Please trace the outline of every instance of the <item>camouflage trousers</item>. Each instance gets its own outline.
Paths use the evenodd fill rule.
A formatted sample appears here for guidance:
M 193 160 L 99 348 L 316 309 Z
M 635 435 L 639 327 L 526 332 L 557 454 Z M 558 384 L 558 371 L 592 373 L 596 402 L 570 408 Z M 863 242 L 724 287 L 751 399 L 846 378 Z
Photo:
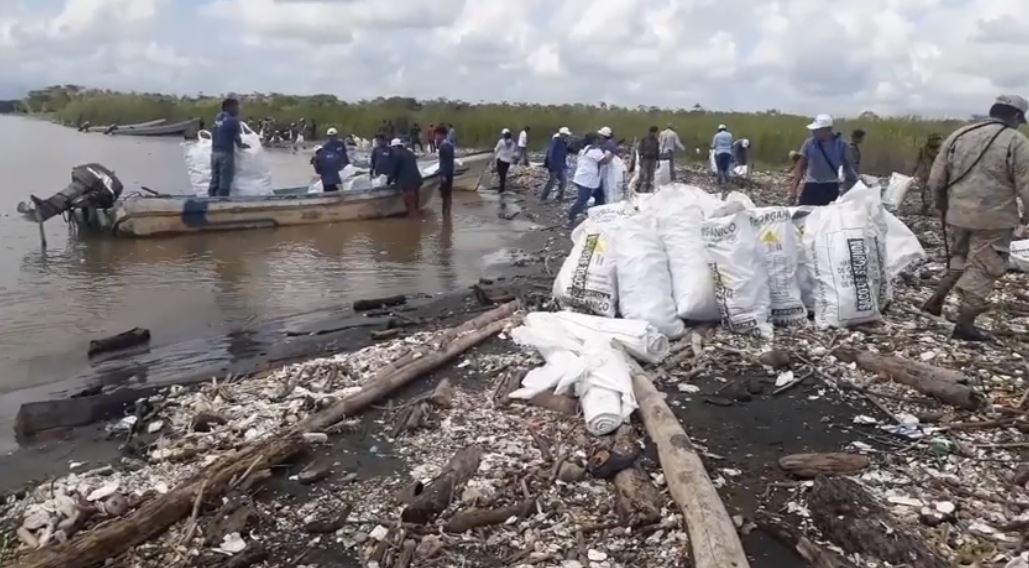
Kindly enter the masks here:
M 988 298 L 994 287 L 994 283 L 1007 272 L 1009 248 L 1012 239 L 1012 229 L 992 230 L 983 230 L 969 229 L 948 225 L 948 240 L 950 256 L 950 270 L 954 273 L 961 273 L 956 285 L 962 299 L 963 308 L 978 314 L 986 311 Z

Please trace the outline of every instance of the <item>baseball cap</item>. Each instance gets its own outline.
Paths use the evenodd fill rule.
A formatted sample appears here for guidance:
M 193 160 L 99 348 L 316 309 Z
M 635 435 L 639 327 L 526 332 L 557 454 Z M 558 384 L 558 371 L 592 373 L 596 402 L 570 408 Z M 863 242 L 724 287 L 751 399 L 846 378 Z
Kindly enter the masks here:
M 503 128 L 501 132 L 502 135 L 511 133 L 511 130 L 508 128 Z
M 997 97 L 995 103 L 1011 107 L 1022 112 L 1024 116 L 1029 110 L 1029 101 L 1022 97 L 1017 95 L 1002 95 Z M 1023 116 L 1023 123 L 1025 122 L 1025 118 Z
M 727 130 L 727 126 L 724 124 L 719 124 L 717 128 L 719 130 Z
M 565 127 L 561 127 L 558 132 L 558 134 L 563 135 L 570 136 L 573 134 L 572 133 L 569 128 Z
M 332 135 L 336 135 L 338 134 L 338 130 L 334 127 L 330 127 L 327 131 L 327 135 L 332 136 Z
M 815 118 L 811 124 L 807 125 L 807 129 L 812 130 L 817 130 L 825 128 L 831 128 L 834 124 L 833 118 L 827 114 L 818 114 Z
M 403 146 L 403 142 L 399 138 L 395 138 L 391 141 L 390 145 L 395 147 L 396 146 Z
M 606 126 L 605 126 L 598 130 L 598 134 L 605 137 L 611 137 L 613 133 L 611 128 Z

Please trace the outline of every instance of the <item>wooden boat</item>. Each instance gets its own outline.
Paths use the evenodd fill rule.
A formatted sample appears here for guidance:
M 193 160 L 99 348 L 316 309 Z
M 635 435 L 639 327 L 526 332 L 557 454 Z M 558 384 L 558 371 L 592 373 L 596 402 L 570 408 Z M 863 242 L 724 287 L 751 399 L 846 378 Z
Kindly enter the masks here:
M 198 132 L 200 124 L 200 118 L 196 118 L 188 120 L 169 124 L 159 124 L 151 126 L 145 126 L 130 128 L 119 128 L 110 132 L 111 135 L 146 136 L 193 136 Z
M 105 133 L 112 132 L 116 130 L 127 130 L 150 127 L 156 126 L 164 124 L 167 120 L 163 118 L 139 123 L 124 125 L 113 125 L 93 126 L 87 127 L 84 131 L 92 133 Z

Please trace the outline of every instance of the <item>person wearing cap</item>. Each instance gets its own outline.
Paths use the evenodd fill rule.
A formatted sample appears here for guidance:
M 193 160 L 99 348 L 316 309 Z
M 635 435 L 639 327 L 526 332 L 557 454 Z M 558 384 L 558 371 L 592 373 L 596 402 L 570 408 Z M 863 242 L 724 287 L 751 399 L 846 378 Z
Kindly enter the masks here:
M 394 138 L 391 142 L 391 156 L 392 168 L 387 180 L 388 185 L 396 184 L 402 192 L 405 207 L 408 217 L 416 217 L 419 209 L 419 193 L 423 180 L 422 175 L 417 163 L 417 159 L 414 153 L 407 149 L 399 138 Z
M 574 226 L 578 216 L 585 211 L 591 197 L 595 200 L 593 205 L 601 205 L 605 203 L 604 194 L 601 190 L 601 169 L 610 159 L 611 154 L 604 151 L 602 142 L 598 134 L 587 133 L 584 140 L 584 147 L 578 155 L 575 173 L 573 177 L 573 182 L 577 189 L 577 197 L 568 214 L 570 226 Z
M 931 133 L 917 155 L 915 167 L 912 175 L 915 179 L 920 191 L 922 206 L 921 213 L 928 216 L 931 206 L 931 200 L 928 191 L 928 179 L 933 164 L 938 154 L 944 138 L 938 133 Z
M 229 196 L 235 175 L 235 149 L 246 149 L 250 146 L 241 140 L 241 123 L 239 119 L 240 107 L 239 101 L 234 98 L 227 98 L 222 102 L 221 111 L 214 119 L 212 132 L 211 177 L 207 194 L 212 197 L 218 196 L 223 197 Z
M 447 128 L 441 125 L 436 128 L 433 134 L 434 141 L 433 145 L 438 148 L 439 166 L 439 171 L 441 179 L 440 190 L 443 214 L 447 215 L 451 212 L 452 204 L 452 196 L 455 171 L 455 151 L 453 146 L 447 139 Z
M 597 189 L 594 196 L 595 203 L 600 204 L 606 202 L 607 191 L 605 190 L 604 183 L 607 178 L 609 163 L 619 154 L 619 148 L 618 144 L 613 137 L 613 131 L 609 126 L 604 126 L 597 131 L 599 138 L 597 142 L 600 148 L 604 153 L 604 160 L 601 165 L 600 172 L 601 185 Z
M 861 147 L 867 135 L 866 131 L 862 129 L 854 129 L 851 134 L 851 141 L 847 148 L 848 153 L 848 157 L 856 173 L 860 175 L 861 171 L 862 153 Z
M 351 163 L 350 162 L 346 145 L 339 135 L 338 130 L 334 127 L 330 127 L 327 131 L 327 140 L 323 146 L 331 149 L 332 152 L 341 156 L 342 164 L 340 169 Z
M 743 138 L 735 141 L 733 145 L 733 162 L 735 166 L 743 168 L 741 176 L 746 178 L 749 171 L 749 153 L 750 143 L 749 139 Z
M 987 120 L 958 129 L 944 141 L 930 171 L 928 185 L 942 214 L 949 255 L 948 272 L 923 308 L 928 313 L 940 315 L 947 296 L 956 287 L 960 297 L 957 321 L 952 337 L 960 340 L 981 342 L 991 339 L 974 325 L 977 317 L 987 310 L 989 296 L 996 280 L 1004 275 L 1008 266 L 1009 247 L 1015 229 L 1029 222 L 1029 209 L 1019 212 L 1018 199 L 1029 204 L 1029 140 L 1017 129 L 1025 124 L 1029 103 L 1018 95 L 1005 95 L 997 98 Z
M 729 177 L 729 172 L 732 162 L 732 156 L 734 140 L 733 136 L 725 124 L 720 124 L 712 140 L 711 148 L 714 154 L 718 184 L 721 185 L 728 181 Z
M 376 133 L 374 140 L 374 146 L 371 153 L 370 162 L 370 177 L 374 178 L 383 175 L 389 176 L 392 168 L 391 150 L 383 133 Z
M 530 127 L 527 126 L 523 128 L 518 137 L 518 155 L 516 163 L 523 165 L 529 165 L 528 152 L 527 145 L 528 147 L 528 135 L 530 131 Z
M 499 192 L 504 193 L 506 189 L 507 176 L 511 165 L 516 162 L 518 155 L 518 151 L 510 130 L 506 128 L 504 128 L 494 150 L 495 163 L 494 167 L 499 179 Z
M 851 183 L 857 182 L 857 174 L 849 160 L 845 141 L 833 134 L 833 118 L 826 114 L 819 114 L 807 128 L 812 134 L 802 145 L 791 185 L 791 198 L 801 205 L 823 206 L 835 201 L 840 195 L 841 180 Z
M 669 164 L 670 179 L 675 182 L 675 176 L 674 159 L 676 151 L 686 151 L 679 136 L 671 123 L 668 123 L 665 130 L 661 131 L 659 138 L 661 159 L 668 160 Z
M 660 147 L 660 143 L 657 126 L 651 126 L 647 135 L 638 143 L 639 163 L 640 173 L 636 190 L 642 193 L 651 193 L 654 189 L 654 181 L 656 169 L 661 156 Z
M 568 139 L 571 135 L 571 131 L 566 127 L 562 127 L 553 136 L 549 144 L 544 162 L 549 174 L 548 179 L 543 189 L 540 200 L 545 202 L 554 186 L 558 185 L 558 191 L 555 199 L 559 202 L 563 200 L 567 179 L 567 169 Z
M 323 189 L 323 192 L 334 192 L 338 191 L 342 181 L 340 173 L 344 166 L 343 161 L 343 157 L 338 150 L 338 146 L 326 144 L 316 148 L 313 156 L 311 162 L 316 173 L 320 176 Z

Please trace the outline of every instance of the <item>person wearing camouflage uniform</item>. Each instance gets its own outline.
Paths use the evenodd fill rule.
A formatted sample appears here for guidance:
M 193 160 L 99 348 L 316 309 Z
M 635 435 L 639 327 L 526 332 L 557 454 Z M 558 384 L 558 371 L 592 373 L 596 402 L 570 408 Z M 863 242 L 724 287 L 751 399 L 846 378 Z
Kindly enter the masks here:
M 930 134 L 925 144 L 919 151 L 913 176 L 917 182 L 921 193 L 922 209 L 921 211 L 923 215 L 928 214 L 931 207 L 931 202 L 928 191 L 928 179 L 934 162 L 939 153 L 940 147 L 943 141 L 943 137 L 938 133 Z
M 1027 221 L 1024 213 L 1021 219 L 1016 199 L 1029 203 L 1029 140 L 1016 129 L 1026 122 L 1029 101 L 1019 96 L 1000 96 L 991 109 L 989 120 L 959 129 L 944 141 L 930 171 L 928 185 L 946 224 L 950 257 L 948 271 L 934 294 L 922 309 L 938 316 L 947 296 L 955 286 L 962 298 L 953 338 L 968 341 L 987 341 L 991 339 L 975 326 L 975 319 L 987 309 L 989 296 L 995 283 L 1007 270 L 1009 246 L 1016 228 Z

